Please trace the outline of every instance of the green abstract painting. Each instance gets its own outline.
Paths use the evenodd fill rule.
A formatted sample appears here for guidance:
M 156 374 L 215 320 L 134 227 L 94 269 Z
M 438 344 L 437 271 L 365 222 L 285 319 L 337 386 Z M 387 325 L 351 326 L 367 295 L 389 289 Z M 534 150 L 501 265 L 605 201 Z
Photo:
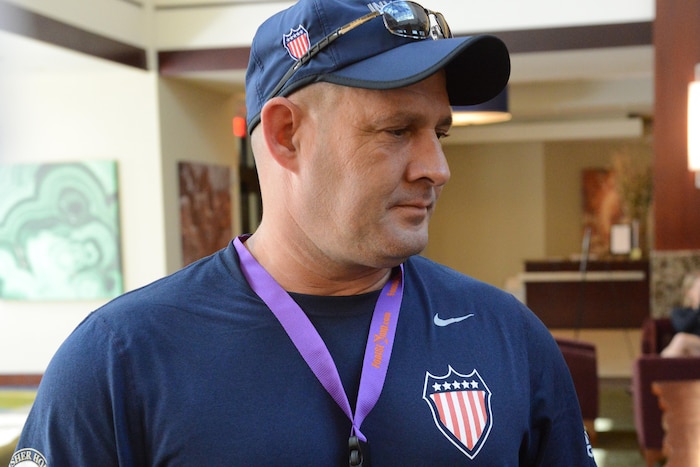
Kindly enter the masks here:
M 75 163 L 0 165 L 0 300 L 63 300 L 112 298 L 124 292 L 121 267 L 116 161 L 91 161 Z

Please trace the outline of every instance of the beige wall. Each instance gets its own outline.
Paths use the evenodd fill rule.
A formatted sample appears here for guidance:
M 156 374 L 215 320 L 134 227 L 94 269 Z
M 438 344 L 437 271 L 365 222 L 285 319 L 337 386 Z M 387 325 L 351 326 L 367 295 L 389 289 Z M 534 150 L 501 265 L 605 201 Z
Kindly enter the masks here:
M 613 141 L 491 144 L 448 146 L 446 152 L 452 173 L 452 179 L 444 191 L 431 225 L 430 243 L 424 254 L 428 257 L 467 274 L 500 287 L 505 287 L 506 281 L 523 270 L 523 262 L 528 259 L 542 259 L 548 257 L 569 257 L 581 251 L 582 223 L 581 169 L 596 167 L 609 167 L 613 156 L 625 151 L 646 161 L 651 162 L 651 143 L 646 140 L 619 140 Z
M 182 268 L 182 253 L 180 229 L 178 162 L 190 162 L 230 166 L 232 175 L 231 190 L 234 225 L 234 233 L 240 232 L 238 184 L 238 147 L 232 131 L 232 119 L 242 108 L 242 99 L 231 93 L 224 93 L 180 80 L 159 78 L 159 94 L 160 128 L 162 152 L 165 228 L 165 241 L 167 272 L 170 273 Z
M 545 256 L 550 257 L 566 257 L 581 251 L 583 216 L 582 218 L 583 202 L 581 184 L 581 171 L 587 168 L 610 167 L 613 156 L 628 154 L 643 163 L 651 164 L 652 156 L 651 140 L 646 139 L 636 140 L 567 142 L 548 143 L 545 147 L 545 197 L 546 201 L 545 212 L 545 224 L 546 239 Z
M 523 258 L 530 257 L 541 257 L 544 253 L 544 149 L 542 143 L 522 144 L 494 144 L 447 147 L 446 152 L 452 173 L 452 177 L 440 200 L 431 225 L 429 246 L 425 255 L 456 269 L 498 286 L 502 286 L 507 276 L 518 271 Z
M 12 117 L 3 119 L 0 131 L 1 148 L 0 163 L 46 163 L 91 160 L 117 160 L 119 187 L 122 268 L 125 290 L 134 289 L 164 275 L 162 175 L 161 171 L 155 74 L 105 63 L 103 68 L 91 71 L 84 69 L 62 73 L 30 73 L 6 76 L 4 95 L 11 98 Z M 61 342 L 88 313 L 102 304 L 105 300 L 71 301 L 16 301 L 0 300 L 0 373 L 41 373 Z
M 238 153 L 231 127 L 231 118 L 240 108 L 241 100 L 231 93 L 224 94 L 180 81 L 162 79 L 152 73 L 116 65 L 107 65 L 102 71 L 58 74 L 24 74 L 4 80 L 3 95 L 16 101 L 11 118 L 3 119 L 0 128 L 0 163 L 49 162 L 100 159 L 116 160 L 118 164 L 123 274 L 125 290 L 132 290 L 182 267 L 179 215 L 177 162 L 184 161 L 229 165 L 233 170 L 232 193 L 236 197 Z M 0 359 L 0 373 L 41 373 L 62 341 L 87 314 L 105 302 L 100 300 L 75 302 L 28 302 L 0 300 L 0 330 L 24 329 L 31 335 L 31 346 L 27 344 L 27 332 L 5 332 L 0 342 L 0 355 L 14 355 L 13 358 Z M 238 198 L 234 198 L 233 208 L 237 211 Z

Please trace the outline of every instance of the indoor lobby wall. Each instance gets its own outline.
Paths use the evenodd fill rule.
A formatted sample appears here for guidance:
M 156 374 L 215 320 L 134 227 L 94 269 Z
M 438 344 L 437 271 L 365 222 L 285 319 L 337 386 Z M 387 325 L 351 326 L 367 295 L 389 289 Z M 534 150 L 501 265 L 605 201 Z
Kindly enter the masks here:
M 230 191 L 234 235 L 240 233 L 240 211 L 238 207 L 240 203 L 238 185 L 239 144 L 232 131 L 232 118 L 241 114 L 243 104 L 241 94 L 232 91 L 226 92 L 203 87 L 183 80 L 160 78 L 158 103 L 160 115 L 160 134 L 162 150 L 164 210 L 165 222 L 165 244 L 168 274 L 183 267 L 180 214 L 178 164 L 185 162 L 229 167 L 231 174 Z
M 72 162 L 90 160 L 112 160 L 117 162 L 118 184 L 120 208 L 122 272 L 124 288 L 130 290 L 158 278 L 165 273 L 165 260 L 162 246 L 163 228 L 160 153 L 158 135 L 155 75 L 127 67 L 115 66 L 108 71 L 42 72 L 13 76 L 3 75 L 3 110 L 0 123 L 0 164 Z M 0 356 L 0 374 L 20 374 L 41 373 L 58 346 L 80 321 L 104 301 L 22 301 L 0 300 Z
M 614 157 L 629 157 L 635 164 L 651 166 L 653 157 L 651 138 L 644 137 L 639 139 L 617 140 L 550 142 L 545 145 L 545 204 L 545 233 L 546 239 L 545 258 L 568 258 L 581 252 L 583 235 L 583 196 L 582 173 L 584 169 L 610 169 Z
M 545 252 L 544 235 L 544 149 L 541 143 L 512 144 L 496 144 L 448 146 L 444 149 L 451 169 L 451 178 L 441 196 L 431 223 L 429 244 L 424 254 L 428 257 L 462 272 L 502 288 L 507 278 L 519 272 L 524 258 L 541 257 Z
M 568 258 L 581 252 L 583 224 L 583 215 L 581 171 L 586 168 L 610 168 L 613 155 L 629 153 L 647 163 L 651 162 L 651 143 L 645 139 L 626 140 L 491 144 L 448 146 L 446 152 L 452 176 L 440 199 L 431 224 L 429 245 L 423 254 L 457 270 L 502 288 L 524 270 L 524 260 L 539 260 L 553 257 Z

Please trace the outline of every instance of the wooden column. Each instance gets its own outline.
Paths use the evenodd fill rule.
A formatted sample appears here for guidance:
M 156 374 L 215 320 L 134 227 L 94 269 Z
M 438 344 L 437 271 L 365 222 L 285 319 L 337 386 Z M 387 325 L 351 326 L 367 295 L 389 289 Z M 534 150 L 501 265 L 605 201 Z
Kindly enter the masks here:
M 654 206 L 655 250 L 691 250 L 700 249 L 700 190 L 694 187 L 694 176 L 687 168 L 687 84 L 694 79 L 694 65 L 700 62 L 700 0 L 656 0 L 656 17 L 654 25 L 655 66 L 654 156 Z M 693 130 L 700 132 L 699 128 Z

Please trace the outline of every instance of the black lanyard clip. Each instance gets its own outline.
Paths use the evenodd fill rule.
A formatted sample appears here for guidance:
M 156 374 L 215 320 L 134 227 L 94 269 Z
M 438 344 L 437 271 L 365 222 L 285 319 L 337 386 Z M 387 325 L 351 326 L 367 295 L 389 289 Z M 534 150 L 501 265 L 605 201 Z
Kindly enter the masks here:
M 349 447 L 349 466 L 354 467 L 363 466 L 363 458 L 361 446 L 360 442 L 357 436 L 351 436 L 348 443 Z

